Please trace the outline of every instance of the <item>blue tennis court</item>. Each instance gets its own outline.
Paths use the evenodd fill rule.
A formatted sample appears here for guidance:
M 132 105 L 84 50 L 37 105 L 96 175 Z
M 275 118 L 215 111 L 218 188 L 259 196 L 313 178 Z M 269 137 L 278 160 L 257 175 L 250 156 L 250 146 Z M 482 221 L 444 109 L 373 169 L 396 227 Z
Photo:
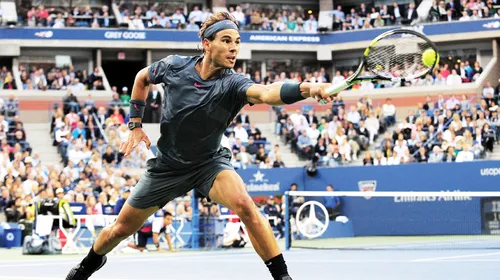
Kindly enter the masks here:
M 456 280 L 487 279 L 498 279 L 500 256 L 500 250 L 476 250 L 472 249 L 460 250 L 355 250 L 351 251 L 335 250 L 293 249 L 285 254 L 293 280 L 330 279 L 361 279 L 406 280 L 419 279 L 434 280 L 452 279 Z M 256 254 L 250 249 L 210 252 L 193 252 L 167 253 L 113 254 L 109 255 L 107 265 L 90 279 L 100 280 L 140 280 L 144 279 L 153 280 L 167 279 L 176 280 L 202 279 L 207 280 L 242 280 L 271 279 L 266 268 Z M 0 255 L 0 280 L 41 280 L 64 279 L 67 272 L 83 256 L 22 256 L 18 250 L 1 250 Z

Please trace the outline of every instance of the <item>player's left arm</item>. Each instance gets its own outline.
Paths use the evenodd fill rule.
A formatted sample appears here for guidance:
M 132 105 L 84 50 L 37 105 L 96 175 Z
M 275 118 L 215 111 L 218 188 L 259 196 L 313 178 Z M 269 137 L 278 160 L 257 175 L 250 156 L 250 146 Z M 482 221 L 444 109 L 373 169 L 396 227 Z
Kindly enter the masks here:
M 247 99 L 249 103 L 256 104 L 281 105 L 286 104 L 291 104 L 311 97 L 317 100 L 324 99 L 330 102 L 332 101 L 334 97 L 327 94 L 326 89 L 332 84 L 328 83 L 310 83 L 306 82 L 300 83 L 292 83 L 276 82 L 269 85 L 265 85 L 255 84 L 249 87 L 246 92 Z

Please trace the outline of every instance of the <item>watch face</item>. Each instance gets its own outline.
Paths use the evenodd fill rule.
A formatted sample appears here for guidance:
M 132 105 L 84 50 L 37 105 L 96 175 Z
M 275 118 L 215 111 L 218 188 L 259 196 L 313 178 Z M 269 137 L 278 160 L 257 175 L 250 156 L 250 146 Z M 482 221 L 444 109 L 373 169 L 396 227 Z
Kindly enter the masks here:
M 128 123 L 128 128 L 131 129 L 133 129 L 134 128 L 134 124 L 131 122 Z

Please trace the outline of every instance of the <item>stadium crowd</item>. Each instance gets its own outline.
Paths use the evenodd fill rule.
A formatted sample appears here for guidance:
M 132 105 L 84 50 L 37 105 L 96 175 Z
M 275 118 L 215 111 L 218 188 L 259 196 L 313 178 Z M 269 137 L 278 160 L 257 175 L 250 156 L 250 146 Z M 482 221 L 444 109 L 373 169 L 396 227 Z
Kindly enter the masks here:
M 451 86 L 474 82 L 478 79 L 483 70 L 479 62 L 473 57 L 466 59 L 459 57 L 441 61 L 440 65 L 436 66 L 432 73 L 420 79 L 416 79 L 410 82 L 400 83 L 395 83 L 388 81 L 365 81 L 354 85 L 348 90 L 361 90 L 366 91 L 383 88 L 404 87 L 414 86 L 412 87 L 439 85 L 444 85 Z M 318 83 L 329 82 L 337 84 L 342 82 L 354 73 L 351 68 L 343 68 L 336 70 L 332 78 L 323 66 L 318 69 L 303 67 L 301 71 L 297 71 L 286 66 L 279 69 L 274 69 L 271 71 L 267 71 L 265 76 L 262 76 L 261 72 L 257 71 L 244 73 L 241 67 L 237 67 L 236 71 L 250 79 L 256 83 L 267 85 L 276 82 L 285 82 L 285 81 Z M 370 75 L 369 72 L 363 71 L 361 75 Z
M 103 74 L 97 66 L 92 73 L 88 74 L 86 70 L 75 70 L 73 65 L 64 68 L 54 67 L 47 69 L 33 65 L 19 65 L 19 74 L 23 89 L 28 90 L 66 90 L 70 89 L 73 93 L 85 90 L 104 90 L 103 81 Z M 443 63 L 430 74 L 423 78 L 404 83 L 380 82 L 375 81 L 371 82 L 367 81 L 355 85 L 349 90 L 370 90 L 378 88 L 383 88 L 413 86 L 450 85 L 457 85 L 476 81 L 483 69 L 478 61 L 456 59 L 447 63 Z M 303 71 L 286 71 L 290 69 L 285 69 L 281 72 L 273 71 L 268 71 L 263 78 L 260 71 L 244 73 L 240 66 L 235 70 L 257 83 L 264 84 L 268 84 L 278 81 L 315 82 L 327 82 L 338 83 L 343 81 L 353 73 L 353 69 L 345 69 L 337 70 L 332 78 L 323 66 L 318 70 L 313 70 L 304 68 Z M 5 66 L 0 68 L 0 86 L 5 89 L 17 89 L 14 78 L 11 72 Z M 119 96 L 126 106 L 130 96 L 130 94 L 127 87 L 123 87 Z M 112 92 L 118 93 L 117 87 L 113 87 Z M 366 72 L 362 74 L 370 74 Z
M 280 148 L 279 145 L 275 145 L 272 150 L 268 150 L 266 146 L 268 143 L 266 138 L 262 136 L 261 131 L 251 122 L 249 117 L 243 109 L 226 131 L 227 140 L 224 140 L 223 145 L 232 149 L 233 154 L 232 163 L 233 167 L 237 169 L 256 168 L 277 168 L 285 166 L 281 158 Z
M 119 4 L 119 17 L 133 29 L 153 28 L 158 29 L 180 29 L 192 31 L 198 31 L 201 25 L 212 13 L 210 8 L 203 9 L 198 5 L 193 6 L 185 13 L 184 8 L 166 3 L 157 3 L 141 4 L 122 0 Z M 317 13 L 312 11 L 306 11 L 298 5 L 293 8 L 271 9 L 263 5 L 242 5 L 240 6 L 229 6 L 228 10 L 240 24 L 242 29 L 263 31 L 317 33 L 318 29 Z M 362 3 L 357 7 L 352 7 L 345 8 L 339 5 L 330 14 L 333 18 L 332 31 L 343 31 L 361 29 L 368 29 L 393 25 L 408 24 L 419 17 L 415 3 L 399 4 L 397 0 L 391 5 L 382 4 L 371 6 Z M 70 9 L 62 6 L 54 7 L 41 6 L 19 7 L 21 17 L 20 21 L 29 26 L 46 26 L 55 28 L 74 27 L 117 27 L 117 20 L 106 4 L 99 8 L 88 6 L 77 6 Z M 484 1 L 464 0 L 456 7 L 453 1 L 434 0 L 428 15 L 428 21 L 433 22 L 451 21 L 458 20 L 462 21 L 486 18 L 500 18 L 500 9 L 494 7 L 495 3 L 491 0 Z
M 477 99 L 468 97 L 464 95 L 459 97 L 452 95 L 446 98 L 439 94 L 437 101 L 428 96 L 425 102 L 417 104 L 416 110 L 410 111 L 408 116 L 398 125 L 392 134 L 386 133 L 383 140 L 377 144 L 375 152 L 367 151 L 363 160 L 363 165 L 395 165 L 407 163 L 415 163 L 428 162 L 432 163 L 447 162 L 466 162 L 485 157 L 486 152 L 492 152 L 495 143 L 500 143 L 500 108 L 498 104 L 498 91 L 500 87 L 495 90 L 488 82 L 484 88 L 482 98 Z
M 93 8 L 90 6 L 81 6 L 74 7 L 72 11 L 61 6 L 59 7 L 45 7 L 43 4 L 38 6 L 26 7 L 18 7 L 20 22 L 30 27 L 50 27 L 54 28 L 77 27 L 89 27 L 93 28 L 106 27 L 111 27 L 116 26 L 116 21 L 114 16 L 110 14 L 109 7 L 105 5 L 99 8 Z
M 70 90 L 74 92 L 77 92 L 85 90 L 104 90 L 102 74 L 97 66 L 89 76 L 86 70 L 75 70 L 73 65 L 64 68 L 54 67 L 47 69 L 33 65 L 19 65 L 19 71 L 20 79 L 24 90 Z
M 360 8 L 352 8 L 348 13 L 340 4 L 331 14 L 333 17 L 333 30 L 348 31 L 346 30 L 367 29 L 376 28 L 391 25 L 409 24 L 419 17 L 415 3 L 412 2 L 407 5 L 401 5 L 394 1 L 392 5 L 382 5 L 369 7 L 364 3 L 360 4 Z M 462 21 L 483 19 L 484 18 L 500 18 L 500 9 L 494 7 L 494 2 L 491 0 L 484 1 L 480 0 L 462 0 L 459 6 L 454 6 L 454 1 L 434 0 L 428 14 L 428 22 L 447 22 L 458 20 Z
M 332 105 L 331 109 L 327 109 L 323 116 L 319 116 L 311 109 L 302 110 L 298 109 L 290 115 L 284 108 L 277 108 L 276 133 L 281 136 L 282 141 L 302 158 L 312 160 L 321 166 L 338 166 L 356 160 L 361 151 L 367 149 L 387 127 L 395 123 L 396 109 L 389 98 L 383 106 L 374 105 L 371 100 L 364 98 L 346 108 L 345 102 L 340 96 Z

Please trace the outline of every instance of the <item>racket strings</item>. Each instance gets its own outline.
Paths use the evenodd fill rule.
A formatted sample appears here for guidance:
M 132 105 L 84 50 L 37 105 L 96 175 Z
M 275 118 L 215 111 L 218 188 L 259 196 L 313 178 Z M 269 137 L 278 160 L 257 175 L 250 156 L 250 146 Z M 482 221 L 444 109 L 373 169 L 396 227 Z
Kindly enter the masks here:
M 432 47 L 428 42 L 421 38 L 413 35 L 407 35 L 403 37 L 399 34 L 391 35 L 383 38 L 371 47 L 370 51 L 366 59 L 366 70 L 372 72 L 377 75 L 387 78 L 403 78 L 409 80 L 422 76 L 430 70 L 430 67 L 423 64 L 422 57 L 422 53 L 427 49 Z

